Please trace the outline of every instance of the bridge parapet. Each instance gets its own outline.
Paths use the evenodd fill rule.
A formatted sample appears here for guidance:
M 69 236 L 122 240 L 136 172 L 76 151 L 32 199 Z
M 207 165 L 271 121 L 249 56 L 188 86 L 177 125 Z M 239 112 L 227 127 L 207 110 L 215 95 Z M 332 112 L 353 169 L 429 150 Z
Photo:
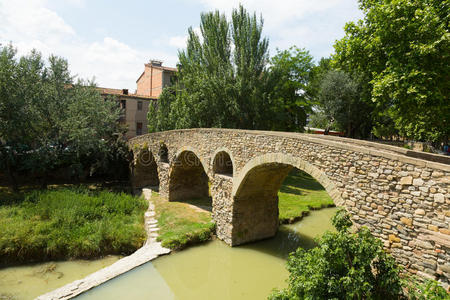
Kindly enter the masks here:
M 322 184 L 338 206 L 343 206 L 351 214 L 353 223 L 357 226 L 367 226 L 373 234 L 384 241 L 385 248 L 393 254 L 396 259 L 411 271 L 423 276 L 435 277 L 449 284 L 450 270 L 450 165 L 416 158 L 370 142 L 352 142 L 348 139 L 326 138 L 305 134 L 225 129 L 189 129 L 154 133 L 134 138 L 129 143 L 137 162 L 143 149 L 153 155 L 155 163 L 151 168 L 156 169 L 161 195 L 170 199 L 186 196 L 192 197 L 204 192 L 205 182 L 210 181 L 210 191 L 213 201 L 213 217 L 217 227 L 217 236 L 230 245 L 236 245 L 272 236 L 276 231 L 278 224 L 277 192 L 287 172 L 293 167 L 306 171 Z M 232 174 L 222 174 L 225 169 L 214 167 L 215 161 L 219 154 L 232 162 Z M 146 180 L 133 180 L 144 185 Z M 142 169 L 134 175 L 142 177 Z

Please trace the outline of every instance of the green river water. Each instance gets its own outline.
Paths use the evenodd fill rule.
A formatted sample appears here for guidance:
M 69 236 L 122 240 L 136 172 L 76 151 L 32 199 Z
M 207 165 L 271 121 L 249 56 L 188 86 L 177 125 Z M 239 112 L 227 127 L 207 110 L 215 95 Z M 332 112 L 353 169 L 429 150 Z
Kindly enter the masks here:
M 231 299 L 235 300 L 244 299 L 266 299 L 273 288 L 281 288 L 287 285 L 288 272 L 285 267 L 287 255 L 298 247 L 310 248 L 314 246 L 313 238 L 328 230 L 332 230 L 331 219 L 337 208 L 328 208 L 317 211 L 313 211 L 301 221 L 291 225 L 281 225 L 279 231 L 275 238 L 233 248 L 218 240 L 194 247 L 166 256 L 161 257 L 152 262 L 135 269 L 77 297 L 77 300 L 124 299 L 156 299 L 160 300 L 171 299 L 181 299 L 185 300 L 196 299 Z
M 272 289 L 285 287 L 288 273 L 285 267 L 287 255 L 298 247 L 309 248 L 314 246 L 313 238 L 328 230 L 332 230 L 331 219 L 337 208 L 329 208 L 312 212 L 301 221 L 291 225 L 282 225 L 274 238 L 233 248 L 218 240 L 213 241 L 162 257 L 135 269 L 77 297 L 76 300 L 103 299 L 161 299 L 266 299 Z M 57 262 L 52 272 L 43 272 L 49 264 L 16 267 L 0 270 L 0 293 L 11 295 L 18 299 L 30 299 L 77 279 L 81 278 L 117 260 L 117 257 L 109 257 L 105 259 L 90 262 L 82 261 Z

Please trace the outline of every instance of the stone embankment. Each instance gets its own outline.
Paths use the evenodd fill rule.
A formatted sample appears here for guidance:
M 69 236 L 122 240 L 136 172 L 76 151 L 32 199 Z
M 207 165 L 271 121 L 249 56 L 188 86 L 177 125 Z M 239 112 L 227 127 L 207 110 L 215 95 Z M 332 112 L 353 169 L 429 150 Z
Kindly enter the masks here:
M 156 241 L 158 228 L 157 221 L 155 217 L 154 205 L 151 200 L 151 190 L 144 188 L 142 191 L 143 195 L 149 202 L 149 207 L 145 215 L 145 227 L 148 237 L 145 245 L 131 255 L 123 258 L 115 263 L 92 274 L 82 279 L 75 281 L 55 290 L 35 298 L 38 300 L 70 299 L 109 280 L 114 278 L 139 266 L 152 260 L 161 255 L 170 253 L 170 249 L 162 247 L 160 243 Z

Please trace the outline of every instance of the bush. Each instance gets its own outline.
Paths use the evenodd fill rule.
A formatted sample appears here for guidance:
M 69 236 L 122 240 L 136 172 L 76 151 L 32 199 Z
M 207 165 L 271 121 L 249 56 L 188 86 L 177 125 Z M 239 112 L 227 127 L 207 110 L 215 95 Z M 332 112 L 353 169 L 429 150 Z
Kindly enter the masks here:
M 290 273 L 288 287 L 283 290 L 274 290 L 268 299 L 277 300 L 300 299 L 398 299 L 427 300 L 450 299 L 449 295 L 437 281 L 431 280 L 426 280 L 422 283 L 419 279 L 413 276 L 400 277 L 400 269 L 392 257 L 383 250 L 381 241 L 371 235 L 367 228 L 362 228 L 354 234 L 349 230 L 352 224 L 349 215 L 342 209 L 337 212 L 332 221 L 337 233 L 326 232 L 318 242 L 318 247 L 307 251 L 299 247 L 296 252 L 291 254 L 288 260 L 287 267 Z
M 318 242 L 318 247 L 307 251 L 299 247 L 296 252 L 291 254 L 288 260 L 287 267 L 290 273 L 289 286 L 281 291 L 275 291 L 269 299 L 378 299 L 384 298 L 389 299 L 396 298 L 402 293 L 398 268 L 393 258 L 383 251 L 381 241 L 372 236 L 365 227 L 355 233 L 349 232 L 351 221 L 345 211 L 340 210 L 333 219 L 333 224 L 338 231 L 334 233 L 328 232 L 324 234 Z

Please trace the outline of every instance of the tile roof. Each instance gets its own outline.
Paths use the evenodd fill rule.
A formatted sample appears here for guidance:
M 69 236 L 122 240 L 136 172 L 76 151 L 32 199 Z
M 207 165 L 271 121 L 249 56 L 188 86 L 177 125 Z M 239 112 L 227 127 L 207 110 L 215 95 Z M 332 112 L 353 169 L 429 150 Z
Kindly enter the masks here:
M 158 97 L 151 96 L 141 95 L 134 93 L 123 94 L 123 89 L 105 88 L 101 87 L 97 87 L 97 90 L 103 95 L 113 95 L 122 97 L 137 98 L 149 100 L 156 100 L 157 98 Z

